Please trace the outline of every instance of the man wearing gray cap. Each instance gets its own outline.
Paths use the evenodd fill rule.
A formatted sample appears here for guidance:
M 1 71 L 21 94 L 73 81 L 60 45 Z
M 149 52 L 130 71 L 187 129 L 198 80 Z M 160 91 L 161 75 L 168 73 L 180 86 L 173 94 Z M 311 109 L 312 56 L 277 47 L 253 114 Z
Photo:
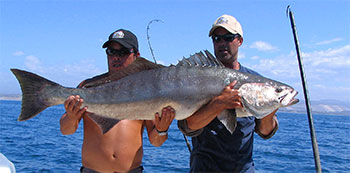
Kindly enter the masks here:
M 104 134 L 96 123 L 96 117 L 92 119 L 93 114 L 87 111 L 87 107 L 80 108 L 84 100 L 77 95 L 68 97 L 64 104 L 66 112 L 61 118 L 60 123 L 61 133 L 65 135 L 73 134 L 77 130 L 80 120 L 83 119 L 84 129 L 84 139 L 82 147 L 82 161 L 83 167 L 79 170 L 86 173 L 101 172 L 132 172 L 130 173 L 142 172 L 143 168 L 141 165 L 143 156 L 142 137 L 144 126 L 147 129 L 149 141 L 155 146 L 159 146 L 163 144 L 168 137 L 166 132 L 175 116 L 174 108 L 168 107 L 163 108 L 160 116 L 157 112 L 154 120 L 121 120 L 117 122 L 117 120 L 100 118 L 98 121 L 110 122 L 114 120 L 116 124 L 112 126 L 110 130 Z M 79 84 L 78 88 L 86 88 L 100 84 L 100 81 L 113 74 L 114 75 L 126 68 L 136 60 L 140 55 L 138 48 L 138 42 L 136 37 L 131 31 L 120 29 L 111 34 L 108 40 L 102 45 L 106 50 L 108 65 L 108 72 L 84 81 Z
M 272 137 L 278 128 L 278 122 L 275 114 L 276 110 L 261 120 L 255 119 L 255 116 L 245 117 L 237 117 L 237 126 L 232 135 L 222 124 L 217 118 L 226 110 L 233 116 L 239 115 L 235 108 L 242 108 L 242 104 L 238 92 L 234 87 L 236 82 L 233 82 L 225 87 L 221 94 L 211 99 L 206 105 L 201 108 L 186 120 L 178 121 L 178 128 L 186 135 L 192 137 L 192 142 L 193 148 L 190 159 L 190 172 L 254 172 L 254 163 L 252 158 L 253 148 L 253 143 L 254 131 L 260 136 L 265 139 Z M 233 16 L 227 15 L 221 15 L 214 23 L 209 33 L 209 37 L 212 37 L 215 55 L 224 65 L 225 67 L 237 70 L 241 72 L 250 73 L 258 75 L 258 73 L 241 65 L 238 61 L 238 48 L 243 44 L 243 33 L 241 25 Z

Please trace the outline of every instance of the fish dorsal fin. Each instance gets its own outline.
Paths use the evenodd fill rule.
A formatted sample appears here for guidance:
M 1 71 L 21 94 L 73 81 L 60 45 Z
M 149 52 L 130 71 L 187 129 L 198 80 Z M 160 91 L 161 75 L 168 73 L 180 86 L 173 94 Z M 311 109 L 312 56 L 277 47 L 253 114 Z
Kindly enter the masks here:
M 189 58 L 185 58 L 185 56 L 181 61 L 180 60 L 176 66 L 193 66 L 210 67 L 224 67 L 224 65 L 207 50 L 204 50 L 204 54 L 202 51 L 190 56 Z
M 166 67 L 162 65 L 154 63 L 146 59 L 138 56 L 134 62 L 123 69 L 120 70 L 110 75 L 105 75 L 107 76 L 97 79 L 93 79 L 95 78 L 90 79 L 90 81 L 86 81 L 86 83 L 84 86 L 84 88 L 94 87 L 97 86 L 121 79 L 122 78 L 129 75 L 143 71 L 160 68 Z

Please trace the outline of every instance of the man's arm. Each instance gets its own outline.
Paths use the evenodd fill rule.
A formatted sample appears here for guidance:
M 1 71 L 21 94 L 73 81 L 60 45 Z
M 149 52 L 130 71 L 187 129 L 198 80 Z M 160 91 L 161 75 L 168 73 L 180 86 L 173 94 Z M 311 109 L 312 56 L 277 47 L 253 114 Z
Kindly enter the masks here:
M 78 96 L 69 96 L 64 103 L 64 108 L 65 106 L 66 113 L 63 114 L 60 120 L 60 129 L 62 134 L 65 135 L 69 135 L 75 133 L 78 127 L 78 125 L 83 115 L 87 114 L 87 107 L 85 107 L 81 109 L 80 108 L 84 101 L 84 100 L 80 98 L 80 96 L 76 95 Z
M 259 120 L 257 118 L 256 122 L 256 126 L 255 131 L 258 135 L 264 139 L 268 139 L 272 137 L 276 132 L 278 128 L 278 121 L 275 115 L 278 109 L 277 109 L 270 114 L 263 118 Z
M 158 111 L 155 115 L 155 119 L 153 120 L 149 120 L 145 121 L 146 127 L 147 130 L 150 143 L 155 146 L 160 146 L 166 141 L 168 137 L 168 133 L 167 132 L 172 122 L 175 117 L 175 110 L 171 107 L 169 106 L 162 109 L 161 115 L 160 117 Z

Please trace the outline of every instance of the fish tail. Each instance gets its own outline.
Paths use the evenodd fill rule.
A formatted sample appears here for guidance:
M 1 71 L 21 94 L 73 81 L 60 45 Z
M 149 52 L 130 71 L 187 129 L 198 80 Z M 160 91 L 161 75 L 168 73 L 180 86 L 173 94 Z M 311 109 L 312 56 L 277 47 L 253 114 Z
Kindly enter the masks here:
M 21 113 L 19 117 L 18 116 L 18 121 L 24 121 L 29 119 L 35 116 L 48 107 L 53 105 L 50 105 L 47 98 L 45 98 L 45 94 L 41 92 L 43 88 L 49 86 L 59 86 L 59 84 L 55 83 L 35 74 L 25 71 L 17 69 L 11 69 L 12 72 L 16 77 L 21 87 L 22 93 L 22 104 Z

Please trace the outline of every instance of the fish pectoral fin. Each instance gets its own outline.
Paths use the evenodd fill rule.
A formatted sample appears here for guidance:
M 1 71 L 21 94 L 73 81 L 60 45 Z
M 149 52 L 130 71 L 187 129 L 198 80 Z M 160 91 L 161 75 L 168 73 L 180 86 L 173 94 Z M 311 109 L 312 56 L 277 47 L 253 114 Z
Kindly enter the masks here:
M 230 111 L 236 111 L 234 110 L 226 110 L 224 111 L 218 116 L 217 117 L 219 120 L 226 128 L 232 135 L 233 133 L 234 132 L 237 125 L 236 117 L 235 114 L 230 113 Z
M 100 127 L 103 133 L 103 134 L 107 133 L 110 129 L 114 127 L 114 125 L 118 123 L 121 120 L 116 119 L 103 117 L 95 114 L 89 114 L 88 116 Z

